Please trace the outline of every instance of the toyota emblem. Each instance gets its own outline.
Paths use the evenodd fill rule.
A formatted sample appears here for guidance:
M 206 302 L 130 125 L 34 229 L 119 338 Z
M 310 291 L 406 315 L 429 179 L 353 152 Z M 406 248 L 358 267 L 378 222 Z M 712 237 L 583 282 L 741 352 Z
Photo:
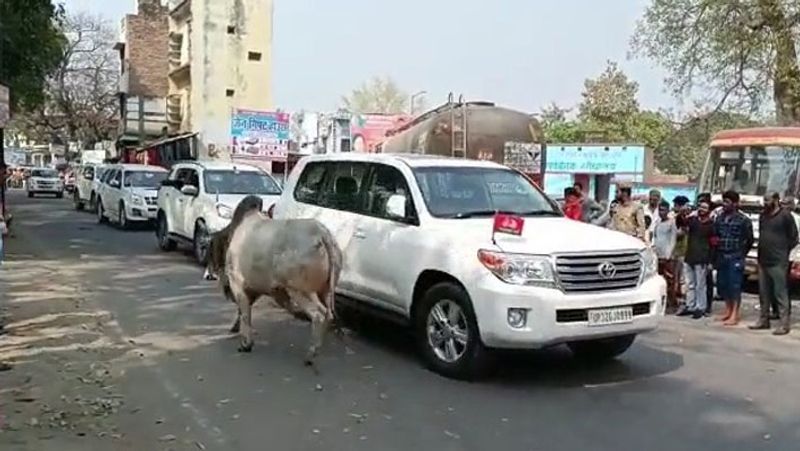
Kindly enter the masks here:
M 606 261 L 598 265 L 597 269 L 598 273 L 602 278 L 607 279 L 612 279 L 616 275 L 617 269 L 615 265 L 608 261 Z

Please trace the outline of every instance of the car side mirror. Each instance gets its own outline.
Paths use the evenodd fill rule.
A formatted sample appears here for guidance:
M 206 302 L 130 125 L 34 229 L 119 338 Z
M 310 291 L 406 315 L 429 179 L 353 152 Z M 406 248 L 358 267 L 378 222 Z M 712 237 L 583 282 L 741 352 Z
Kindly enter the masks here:
M 120 187 L 120 182 L 117 180 L 113 179 L 108 182 L 108 184 L 111 186 L 116 188 Z
M 407 203 L 407 199 L 405 195 L 397 194 L 392 194 L 388 199 L 386 203 L 385 210 L 388 217 L 392 219 L 402 220 L 407 218 L 407 212 L 406 207 Z
M 189 196 L 196 196 L 199 192 L 197 187 L 192 185 L 184 185 L 180 190 L 182 194 Z

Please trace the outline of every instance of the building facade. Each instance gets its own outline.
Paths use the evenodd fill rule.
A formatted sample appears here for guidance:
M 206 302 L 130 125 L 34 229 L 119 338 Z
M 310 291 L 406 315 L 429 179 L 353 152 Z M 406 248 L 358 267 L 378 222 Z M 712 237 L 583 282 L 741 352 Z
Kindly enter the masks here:
M 170 133 L 196 133 L 198 158 L 230 158 L 232 113 L 236 110 L 271 111 L 273 107 L 272 88 L 272 50 L 273 8 L 272 0 L 174 0 L 170 2 L 169 23 L 169 91 L 167 101 L 167 115 Z
M 617 183 L 621 182 L 632 183 L 642 183 L 653 170 L 653 158 L 652 151 L 639 144 L 624 145 L 614 144 L 547 144 L 545 152 L 545 166 L 544 189 L 547 194 L 555 198 L 563 197 L 565 188 L 572 187 L 574 183 L 581 183 L 588 195 L 598 200 L 607 200 L 614 197 Z
M 120 112 L 118 148 L 123 149 L 134 148 L 163 136 L 167 131 L 167 118 L 166 99 L 168 92 L 168 36 L 169 28 L 167 7 L 161 5 L 160 0 L 137 0 L 137 14 L 128 14 L 122 19 L 119 43 L 114 47 L 119 51 L 120 61 L 120 84 L 119 88 Z

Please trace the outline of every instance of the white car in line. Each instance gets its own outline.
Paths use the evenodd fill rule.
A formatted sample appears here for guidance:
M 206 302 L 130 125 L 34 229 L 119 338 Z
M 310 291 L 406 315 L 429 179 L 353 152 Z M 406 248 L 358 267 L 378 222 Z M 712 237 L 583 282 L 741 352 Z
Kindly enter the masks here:
M 54 195 L 58 198 L 62 198 L 64 194 L 64 183 L 61 179 L 59 173 L 55 169 L 47 168 L 33 168 L 30 172 L 30 176 L 27 181 L 26 188 L 28 197 L 32 198 L 37 195 L 44 194 Z
M 448 377 L 471 378 L 488 369 L 492 348 L 528 349 L 567 343 L 576 356 L 607 360 L 626 352 L 638 334 L 656 329 L 665 311 L 666 281 L 656 273 L 657 258 L 644 242 L 624 234 L 564 218 L 558 206 L 520 173 L 492 162 L 413 155 L 343 153 L 310 156 L 300 160 L 290 176 L 281 198 L 272 211 L 274 219 L 317 218 L 332 231 L 343 251 L 344 265 L 336 291 L 339 305 L 375 313 L 411 327 L 429 368 Z M 520 235 L 493 233 L 496 211 L 512 213 L 525 221 Z
M 195 259 L 200 264 L 205 266 L 207 260 L 209 239 L 210 235 L 229 225 L 234 210 L 247 195 L 257 195 L 263 199 L 265 209 L 275 203 L 281 195 L 281 187 L 271 175 L 254 166 L 238 163 L 214 161 L 188 161 L 174 164 L 167 178 L 159 189 L 157 199 L 157 218 L 156 231 L 159 247 L 165 251 L 171 251 L 180 243 L 191 245 Z
M 73 202 L 76 210 L 80 211 L 85 209 L 88 205 L 90 211 L 95 211 L 96 205 L 96 194 L 101 182 L 106 166 L 92 163 L 82 165 L 76 175 L 75 188 L 73 194 Z
M 155 220 L 157 208 L 156 203 L 157 191 L 162 181 L 166 179 L 168 171 L 162 167 L 136 164 L 120 164 L 108 166 L 102 178 L 96 194 L 96 210 L 98 223 L 115 222 L 120 228 L 125 229 L 135 223 L 149 222 Z

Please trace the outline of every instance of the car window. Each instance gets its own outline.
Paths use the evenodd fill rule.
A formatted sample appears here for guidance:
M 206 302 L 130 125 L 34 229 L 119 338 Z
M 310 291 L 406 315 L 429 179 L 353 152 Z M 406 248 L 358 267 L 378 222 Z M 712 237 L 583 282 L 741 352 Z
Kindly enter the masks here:
M 336 162 L 330 175 L 325 182 L 325 187 L 319 199 L 319 205 L 325 207 L 334 209 L 359 213 L 363 213 L 366 205 L 365 186 L 369 168 L 369 164 L 360 162 Z
M 124 174 L 124 179 L 123 186 L 127 187 L 146 188 L 155 189 L 159 187 L 162 181 L 166 179 L 168 173 L 160 171 L 136 170 L 134 171 L 126 171 Z
M 122 170 L 115 170 L 113 174 L 110 176 L 109 180 L 113 180 L 119 183 L 121 182 L 122 176 Z
M 35 169 L 31 171 L 31 177 L 50 178 L 55 178 L 59 176 L 58 172 L 54 170 L 50 169 Z
M 277 195 L 281 194 L 281 189 L 275 180 L 269 175 L 263 172 L 257 171 L 212 170 L 206 170 L 203 175 L 206 192 L 212 194 L 245 194 L 268 195 Z
M 365 210 L 366 214 L 380 218 L 389 219 L 389 217 L 386 213 L 386 205 L 390 196 L 397 194 L 406 196 L 407 202 L 407 211 L 410 212 L 410 217 L 416 217 L 416 215 L 408 184 L 402 173 L 396 168 L 382 164 L 374 165 L 369 185 L 366 191 L 366 205 Z
M 414 173 L 428 209 L 433 216 L 451 218 L 463 218 L 493 215 L 496 211 L 525 215 L 561 215 L 556 206 L 523 175 L 510 169 L 487 167 L 426 167 L 414 169 Z
M 326 177 L 333 167 L 333 163 L 323 162 L 312 162 L 305 166 L 302 173 L 299 178 L 294 191 L 294 196 L 296 201 L 315 205 L 319 204 L 319 199 L 323 189 Z
M 107 184 L 113 177 L 116 172 L 116 170 L 112 169 L 106 169 L 104 172 L 101 182 L 105 184 Z

